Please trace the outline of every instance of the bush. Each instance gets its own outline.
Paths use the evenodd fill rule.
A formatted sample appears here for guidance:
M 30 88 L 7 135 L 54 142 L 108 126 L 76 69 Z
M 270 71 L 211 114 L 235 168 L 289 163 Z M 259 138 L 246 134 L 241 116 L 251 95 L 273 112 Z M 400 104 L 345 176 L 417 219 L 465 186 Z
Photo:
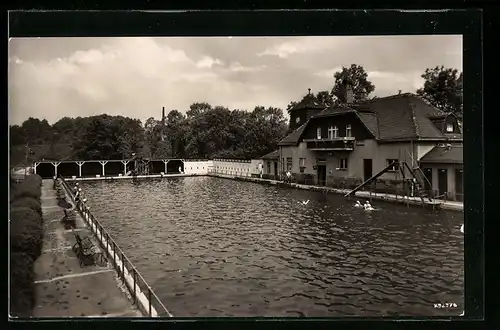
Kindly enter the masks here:
M 41 197 L 41 189 L 39 184 L 38 184 L 36 180 L 25 180 L 17 186 L 15 191 L 14 194 L 14 199 L 18 199 L 24 197 L 31 197 L 39 200 Z
M 27 317 L 31 316 L 35 301 L 34 276 L 34 272 L 33 268 L 34 262 L 29 254 L 12 252 L 10 255 L 10 312 L 12 316 L 21 317 Z
M 17 207 L 11 209 L 10 216 L 11 221 L 10 230 L 10 241 L 11 253 L 21 252 L 30 255 L 35 260 L 40 256 L 42 247 L 43 231 L 42 217 L 35 211 L 26 207 Z
M 35 211 L 42 216 L 42 209 L 40 201 L 32 197 L 20 197 L 22 198 L 14 199 L 11 203 L 11 208 L 18 207 L 26 207 L 31 209 Z

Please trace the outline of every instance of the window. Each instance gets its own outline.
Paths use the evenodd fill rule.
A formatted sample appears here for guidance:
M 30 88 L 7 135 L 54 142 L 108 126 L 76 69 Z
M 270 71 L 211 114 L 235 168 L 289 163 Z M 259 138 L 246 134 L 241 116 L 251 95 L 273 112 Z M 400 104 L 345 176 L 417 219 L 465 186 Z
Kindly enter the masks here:
M 291 157 L 287 157 L 287 162 L 286 167 L 287 171 L 292 171 L 292 167 L 293 163 L 292 164 L 292 159 Z
M 271 172 L 271 162 L 267 162 L 267 174 L 270 174 Z
M 347 170 L 348 165 L 348 161 L 347 158 L 341 158 L 340 157 L 339 162 L 338 170 Z
M 399 163 L 398 159 L 387 159 L 387 166 L 388 166 L 393 163 L 394 163 L 389 169 L 389 171 L 397 171 L 399 168 Z
M 351 125 L 350 124 L 346 126 L 346 137 L 352 137 Z
M 299 168 L 301 173 L 303 173 L 305 169 L 306 165 L 306 159 L 304 158 L 299 158 Z
M 328 137 L 329 139 L 333 139 L 338 137 L 338 129 L 335 125 L 335 127 L 330 127 L 328 130 Z
M 453 126 L 453 125 L 454 124 L 450 123 L 448 125 L 447 123 L 446 130 L 448 132 L 452 132 L 454 131 Z
M 322 138 L 321 129 L 321 127 L 318 127 L 317 130 L 317 138 L 318 140 Z

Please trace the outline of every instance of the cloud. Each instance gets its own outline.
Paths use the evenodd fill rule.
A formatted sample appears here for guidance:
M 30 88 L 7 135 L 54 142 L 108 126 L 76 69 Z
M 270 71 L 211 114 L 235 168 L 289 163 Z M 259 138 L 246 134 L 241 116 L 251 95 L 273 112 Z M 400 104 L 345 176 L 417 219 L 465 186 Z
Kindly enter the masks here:
M 203 58 L 196 63 L 197 67 L 202 68 L 211 68 L 215 65 L 223 65 L 223 63 L 222 61 L 218 59 L 214 59 L 208 56 L 204 56 Z
M 348 36 L 342 36 L 327 41 L 322 37 L 308 37 L 292 38 L 284 42 L 267 48 L 263 51 L 258 53 L 257 56 L 276 56 L 284 59 L 296 54 L 313 53 L 335 48 L 340 47 L 344 44 L 349 42 L 354 37 Z
M 186 111 L 192 103 L 205 101 L 215 105 L 251 110 L 257 105 L 285 108 L 290 101 L 300 100 L 310 87 L 312 91 L 331 90 L 333 83 L 333 73 L 353 63 L 363 66 L 376 88 L 374 95 L 381 96 L 395 93 L 399 90 L 413 92 L 422 85 L 421 75 L 427 67 L 439 65 L 461 69 L 461 36 L 410 36 L 404 37 L 293 37 L 173 38 L 56 38 L 12 39 L 9 43 L 9 121 L 19 124 L 30 116 L 47 119 L 51 124 L 64 116 L 86 116 L 104 113 L 134 117 L 144 120 L 152 116 L 159 118 L 163 106 L 170 110 Z
M 314 73 L 314 75 L 323 78 L 334 79 L 334 75 L 336 72 L 340 72 L 342 69 L 343 68 L 339 66 L 332 69 L 328 69 L 319 71 Z
M 229 70 L 233 72 L 255 72 L 264 70 L 267 66 L 266 65 L 252 66 L 242 66 L 241 63 L 237 62 L 232 62 L 229 67 Z

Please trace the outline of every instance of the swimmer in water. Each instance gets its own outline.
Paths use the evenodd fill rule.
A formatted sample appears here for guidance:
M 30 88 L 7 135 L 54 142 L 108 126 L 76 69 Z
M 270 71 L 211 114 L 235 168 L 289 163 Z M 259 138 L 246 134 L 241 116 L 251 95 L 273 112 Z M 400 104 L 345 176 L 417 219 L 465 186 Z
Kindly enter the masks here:
M 354 204 L 354 207 L 360 208 L 363 207 L 360 202 L 359 200 L 355 202 L 357 203 Z
M 367 200 L 364 205 L 365 212 L 366 211 L 371 211 L 375 210 Z

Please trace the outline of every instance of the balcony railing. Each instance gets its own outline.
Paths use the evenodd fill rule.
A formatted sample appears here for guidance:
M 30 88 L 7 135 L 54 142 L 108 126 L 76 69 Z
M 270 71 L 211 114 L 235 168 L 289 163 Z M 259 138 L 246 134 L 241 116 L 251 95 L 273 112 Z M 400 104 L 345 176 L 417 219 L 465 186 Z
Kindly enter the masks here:
M 303 139 L 307 144 L 307 149 L 315 151 L 351 151 L 354 149 L 355 139 L 354 137 L 336 137 L 338 138 L 315 139 Z

